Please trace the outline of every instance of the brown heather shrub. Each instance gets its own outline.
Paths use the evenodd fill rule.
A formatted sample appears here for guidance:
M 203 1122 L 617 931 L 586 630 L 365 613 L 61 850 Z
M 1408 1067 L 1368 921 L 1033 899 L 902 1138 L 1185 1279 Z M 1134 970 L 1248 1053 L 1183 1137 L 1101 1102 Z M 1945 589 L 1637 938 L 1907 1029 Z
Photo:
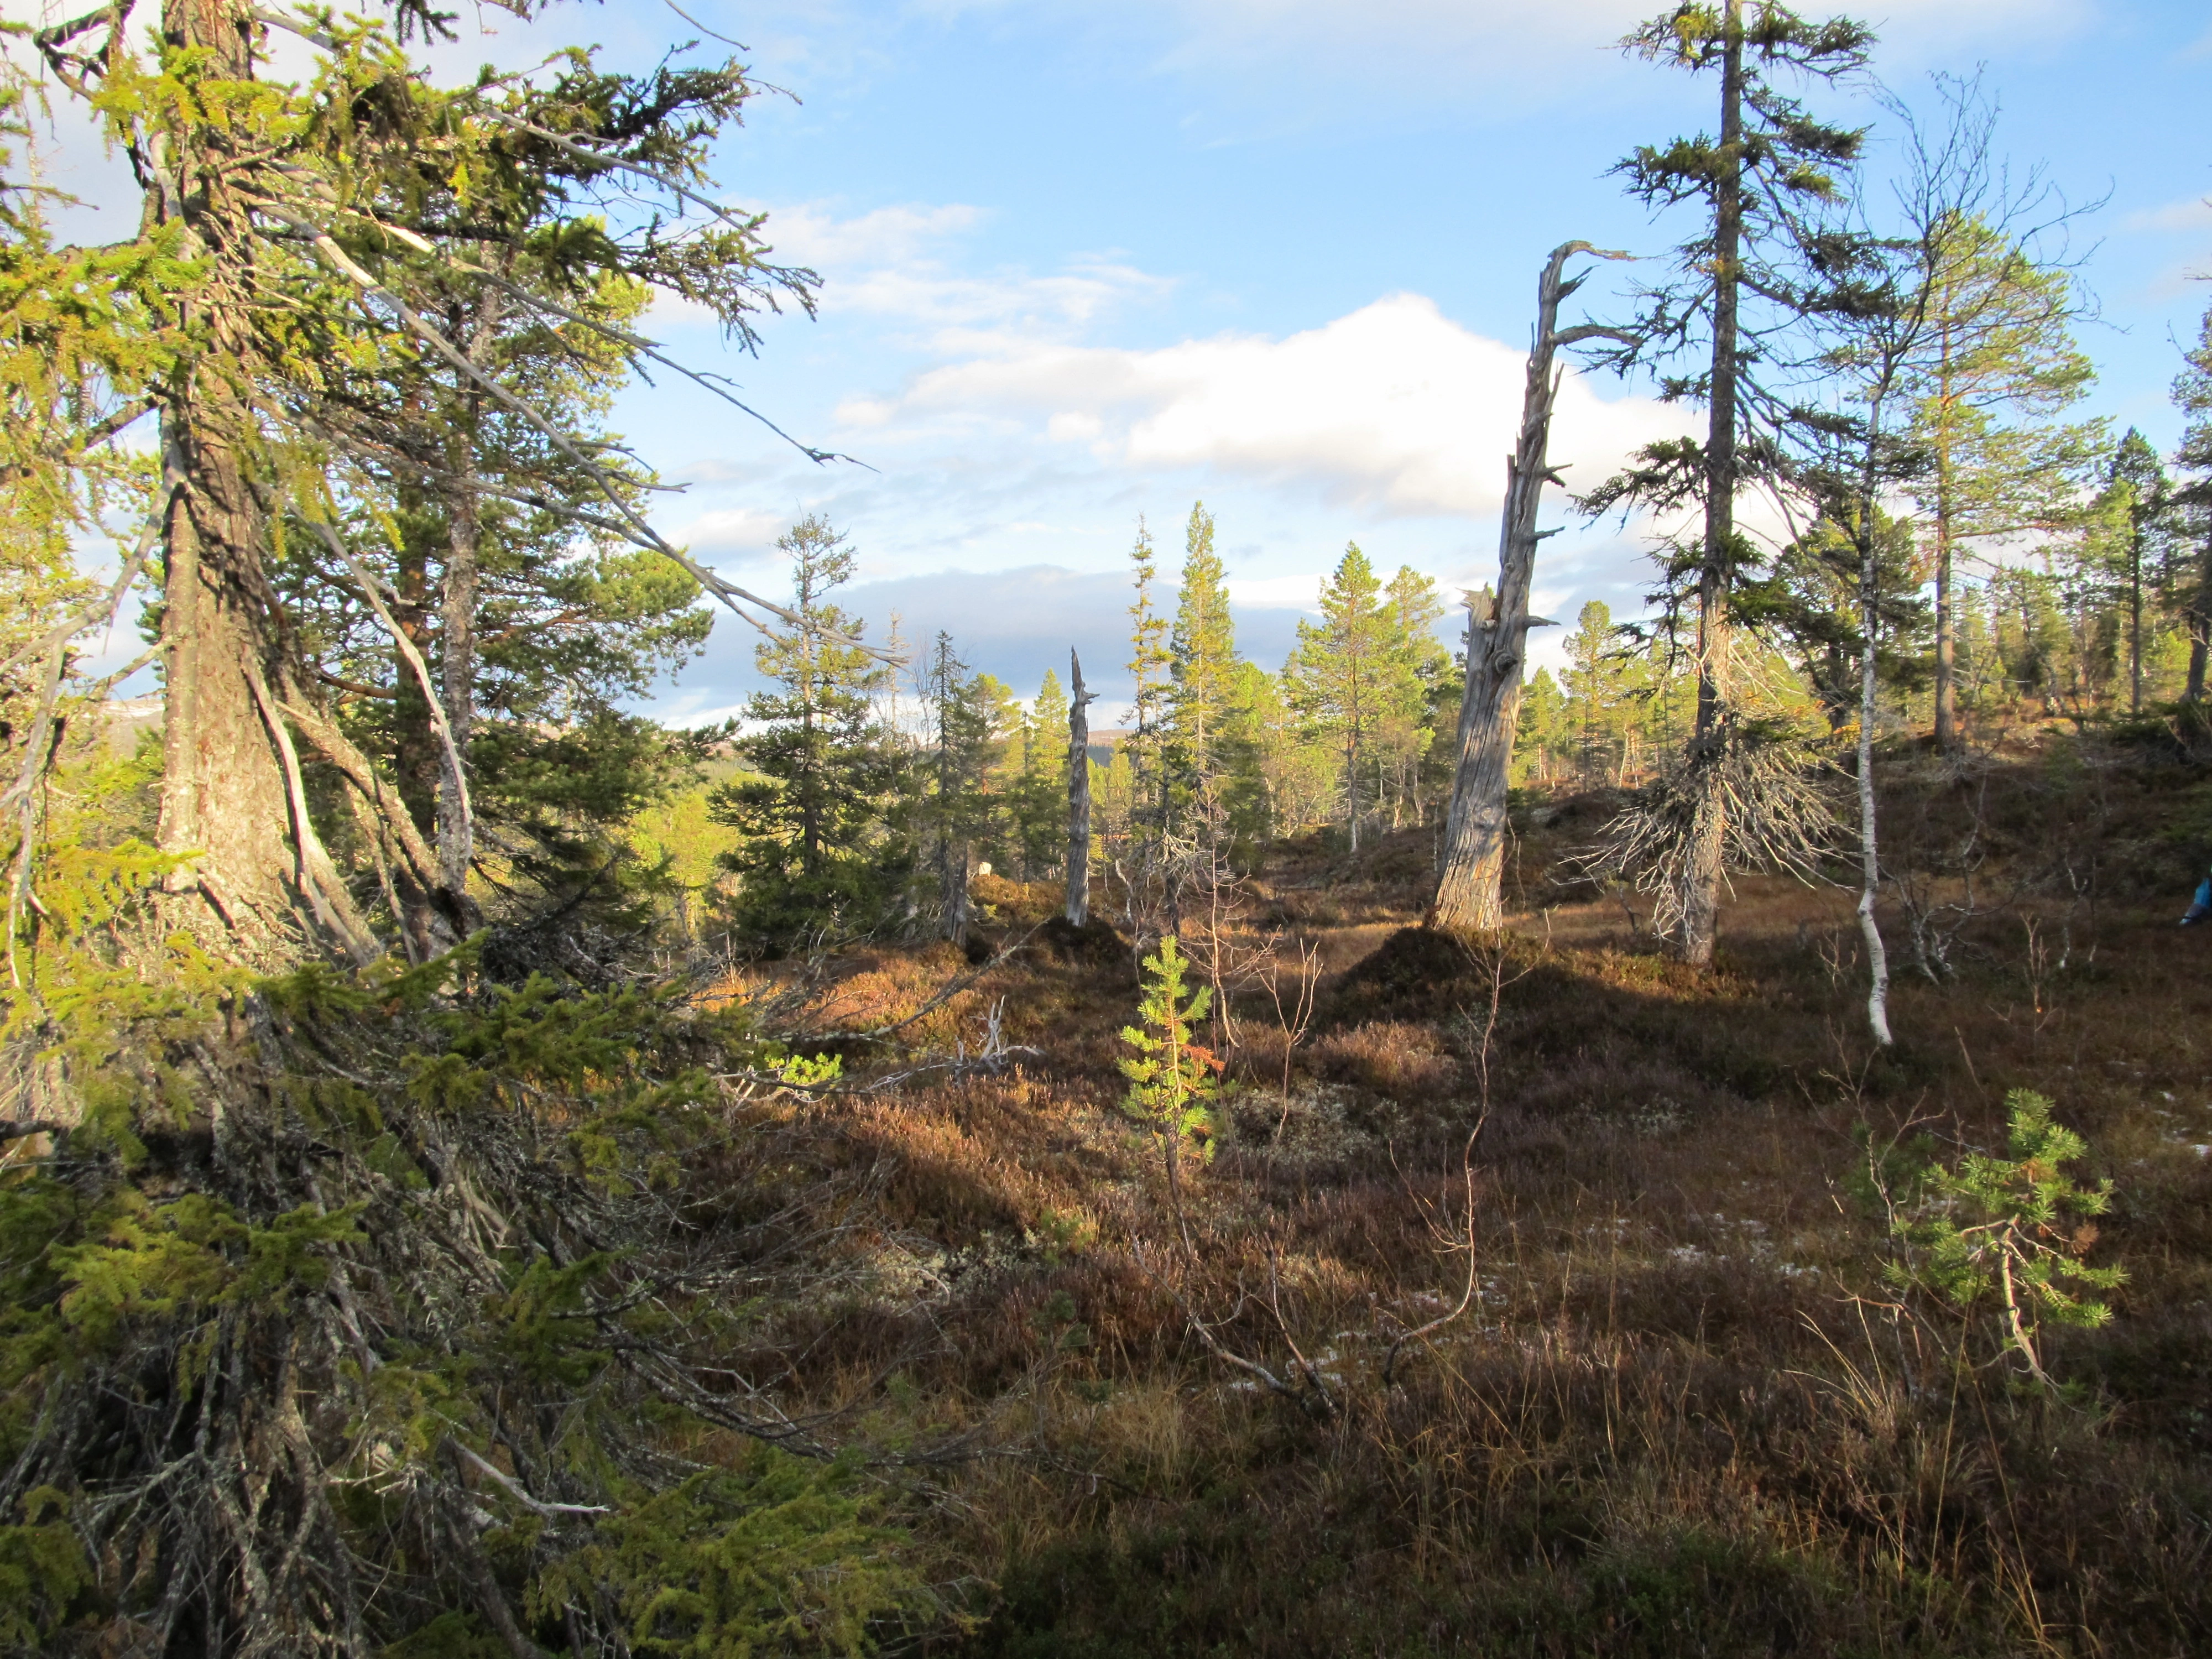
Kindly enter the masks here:
M 728 1364 L 800 1411 L 826 1413 L 915 1476 L 915 1545 L 976 1621 L 927 1650 L 946 1659 L 1310 1659 L 1310 1656 L 1984 1659 L 2202 1653 L 2212 1618 L 2212 929 L 2176 934 L 2172 916 L 2210 842 L 2212 786 L 2032 756 L 1988 781 L 1989 831 L 2007 850 L 1978 879 L 2003 903 L 1962 933 L 1957 978 L 1936 986 L 1914 974 L 1893 912 L 1894 1053 L 1869 1051 L 1849 893 L 1739 878 L 1709 975 L 1668 962 L 1612 899 L 1547 879 L 1601 814 L 1575 808 L 1522 835 L 1514 888 L 1534 903 L 1510 937 L 1491 1057 L 1491 1113 L 1474 1152 L 1473 1304 L 1382 1368 L 1394 1338 L 1450 1309 L 1468 1283 L 1461 1152 L 1474 1117 L 1473 1025 L 1491 994 L 1482 953 L 1413 927 L 1414 837 L 1352 861 L 1316 837 L 1287 850 L 1261 882 L 1267 925 L 1322 936 L 1332 975 L 1281 1110 L 1282 1042 L 1263 995 L 1237 994 L 1236 1133 L 1189 1184 L 1186 1255 L 1150 1147 L 1116 1115 L 1115 1033 L 1132 1010 L 1127 957 L 1103 939 L 1044 939 L 854 1073 L 947 1052 L 1003 996 L 1007 1040 L 1042 1049 L 994 1075 L 913 1079 L 891 1096 L 775 1106 L 763 1123 L 757 1171 L 692 1170 L 699 1201 L 757 1204 L 763 1238 L 834 1237 L 848 1271 Z M 2108 1328 L 2051 1333 L 2045 1360 L 2081 1396 L 2063 1405 L 2016 1389 L 1990 1340 L 1930 1307 L 1899 1307 L 1881 1281 L 1882 1230 L 1843 1190 L 1859 1121 L 1884 1137 L 1914 1121 L 1949 1155 L 2000 1144 L 2005 1090 L 2045 1091 L 2118 1187 L 2096 1256 L 2129 1267 Z M 948 951 L 867 951 L 841 988 L 856 1018 L 912 1008 L 960 962 Z M 1972 790 L 1936 772 L 1893 793 L 1900 860 L 1956 836 Z M 1193 1337 L 1188 1308 L 1231 1351 L 1286 1369 L 1291 1341 L 1330 1378 L 1334 1414 L 1256 1388 Z M 2093 854 L 2119 840 L 2124 889 L 2082 899 L 2048 873 L 2056 835 Z M 993 886 L 998 939 L 1051 914 L 1050 889 Z M 2071 954 L 2029 961 L 2023 916 Z M 2174 848 L 2172 894 L 2156 889 L 2157 848 Z
M 1460 1068 L 1433 1028 L 1392 1021 L 1376 1021 L 1321 1036 L 1312 1043 L 1312 1066 L 1318 1075 L 1402 1100 L 1429 1100 L 1449 1095 L 1459 1083 Z

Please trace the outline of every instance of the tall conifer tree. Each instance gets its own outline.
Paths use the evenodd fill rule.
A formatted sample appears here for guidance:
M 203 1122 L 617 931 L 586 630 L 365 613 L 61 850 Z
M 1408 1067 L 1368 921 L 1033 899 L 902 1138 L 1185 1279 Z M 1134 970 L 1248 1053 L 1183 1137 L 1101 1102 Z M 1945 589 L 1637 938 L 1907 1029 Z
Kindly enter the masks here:
M 1214 547 L 1215 523 L 1201 502 L 1196 502 L 1188 520 L 1180 595 L 1170 645 L 1171 684 L 1170 714 L 1171 763 L 1176 794 L 1189 804 L 1204 831 L 1215 827 L 1224 736 L 1232 705 L 1237 670 L 1235 636 L 1223 564 Z
M 2107 470 L 2107 489 L 2123 517 L 2116 577 L 2127 612 L 2126 646 L 2130 714 L 2142 713 L 2144 649 L 2144 599 L 2147 577 L 2156 582 L 2155 545 L 2170 508 L 2168 480 L 2157 452 L 2135 428 L 2129 428 L 2114 452 Z
M 2194 704 L 2203 698 L 2209 643 L 2212 643 L 2212 308 L 2208 308 L 2195 345 L 2185 355 L 2185 366 L 2172 386 L 2173 400 L 2185 416 L 2184 437 L 2174 459 L 2185 476 L 2175 495 L 2182 514 L 2182 527 L 2192 547 L 2189 573 L 2180 584 L 2179 605 L 2189 629 L 2190 655 L 2185 698 Z
M 1358 850 L 1363 818 L 1373 796 L 1369 786 L 1371 746 L 1402 673 L 1397 643 L 1389 634 L 1381 601 L 1382 587 L 1365 554 L 1352 542 L 1320 592 L 1321 623 L 1298 623 L 1297 641 L 1285 671 L 1291 702 L 1315 734 L 1336 757 L 1352 848 Z
M 865 625 L 837 607 L 830 596 L 851 579 L 855 560 L 844 536 L 818 515 L 809 515 L 780 538 L 777 545 L 792 561 L 792 618 L 755 647 L 755 665 L 772 686 L 747 698 L 745 718 L 758 727 L 738 748 L 753 776 L 721 787 L 711 797 L 711 813 L 746 837 L 726 863 L 742 879 L 738 913 L 744 927 L 780 944 L 840 918 L 846 926 L 871 926 L 888 893 L 890 860 L 884 836 L 902 770 L 896 740 L 878 718 L 878 702 L 890 672 L 857 641 Z
M 1130 831 L 1139 839 L 1155 838 L 1165 830 L 1168 785 L 1164 750 L 1171 702 L 1170 622 L 1157 608 L 1153 593 L 1158 574 L 1155 547 L 1142 517 L 1130 556 L 1135 598 L 1129 610 L 1133 656 L 1127 666 L 1132 677 L 1131 730 L 1121 749 L 1128 755 L 1134 794 L 1130 807 Z
M 398 843 L 421 885 L 448 897 L 461 847 L 429 848 L 391 778 L 342 731 L 300 657 L 271 560 L 278 539 L 329 517 L 322 482 L 331 454 L 373 463 L 392 459 L 356 420 L 362 386 L 492 389 L 466 329 L 432 299 L 499 292 L 507 311 L 551 329 L 578 319 L 626 363 L 669 360 L 596 312 L 609 290 L 655 288 L 702 306 L 750 344 L 749 312 L 784 301 L 809 305 L 814 276 L 768 264 L 758 220 L 719 208 L 700 187 L 706 150 L 754 93 L 741 65 L 670 67 L 633 79 L 563 54 L 536 71 L 441 86 L 404 50 L 410 33 L 447 33 L 452 19 L 417 0 L 393 0 L 394 27 L 222 0 L 162 0 L 161 6 L 98 8 L 33 36 L 50 72 L 71 95 L 98 107 L 111 141 L 130 155 L 143 199 L 138 280 L 191 273 L 154 313 L 181 322 L 170 349 L 116 357 L 107 382 L 122 399 L 161 418 L 164 475 L 158 516 L 166 711 L 159 842 L 191 862 L 172 878 L 171 918 L 230 958 L 272 963 L 336 944 L 359 956 L 376 948 L 315 824 L 300 750 L 317 753 Z M 522 392 L 491 394 L 562 459 L 524 498 L 666 558 L 734 606 L 753 601 L 660 537 L 635 500 L 623 463 Z M 462 509 L 493 486 L 451 447 L 477 436 L 458 401 L 432 398 L 454 416 L 435 438 L 422 422 L 403 422 L 415 483 L 434 474 Z M 301 72 L 269 79 L 273 31 L 305 59 Z M 431 609 L 428 590 L 402 603 Z
M 1021 764 L 1012 805 L 1023 879 L 1039 880 L 1061 864 L 1065 853 L 1069 708 L 1068 696 L 1054 671 L 1048 669 L 1037 696 L 1021 719 Z
M 1929 267 L 1931 325 L 1916 370 L 1920 402 L 1913 434 L 1928 453 L 1929 464 L 1909 488 L 1931 524 L 1936 613 L 1935 719 L 1938 745 L 1948 752 L 1958 746 L 1955 654 L 1960 562 L 1979 545 L 2027 532 L 2064 525 L 2103 444 L 2100 422 L 2064 422 L 2057 417 L 2087 394 L 2094 371 L 2073 339 L 2070 326 L 2082 306 L 2069 272 L 2036 260 L 2027 245 L 1978 215 L 1952 211 L 1921 228 Z
M 1651 209 L 1692 208 L 1698 228 L 1677 249 L 1675 278 L 1643 289 L 1641 311 L 1597 359 L 1620 371 L 1653 370 L 1666 398 L 1703 404 L 1708 414 L 1705 438 L 1653 445 L 1587 500 L 1592 510 L 1634 506 L 1700 510 L 1701 533 L 1671 550 L 1670 579 L 1696 611 L 1697 718 L 1681 782 L 1691 796 L 1680 870 L 1679 953 L 1693 964 L 1711 962 L 1726 842 L 1730 750 L 1740 740 L 1734 599 L 1741 574 L 1758 563 L 1756 550 L 1737 526 L 1737 498 L 1746 489 L 1774 482 L 1780 454 L 1774 428 L 1789 416 L 1788 400 L 1761 373 L 1785 336 L 1804 319 L 1788 265 L 1798 242 L 1802 210 L 1834 194 L 1833 172 L 1857 155 L 1861 133 L 1820 122 L 1777 83 L 1781 74 L 1832 82 L 1863 67 L 1872 34 L 1848 18 L 1814 23 L 1768 0 L 1690 0 L 1639 27 L 1623 45 L 1632 55 L 1714 80 L 1719 130 L 1638 149 L 1620 165 L 1631 194 Z

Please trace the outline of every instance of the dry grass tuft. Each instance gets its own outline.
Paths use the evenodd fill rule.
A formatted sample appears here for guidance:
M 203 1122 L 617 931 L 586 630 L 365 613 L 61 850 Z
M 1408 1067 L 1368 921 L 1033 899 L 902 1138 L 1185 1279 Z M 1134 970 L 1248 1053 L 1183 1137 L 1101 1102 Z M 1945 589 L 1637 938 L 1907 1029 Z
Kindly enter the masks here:
M 1449 1096 L 1460 1080 L 1460 1066 L 1445 1048 L 1443 1037 L 1431 1027 L 1398 1021 L 1376 1021 L 1326 1034 L 1313 1047 L 1313 1068 L 1322 1078 L 1356 1085 L 1398 1100 L 1431 1100 Z

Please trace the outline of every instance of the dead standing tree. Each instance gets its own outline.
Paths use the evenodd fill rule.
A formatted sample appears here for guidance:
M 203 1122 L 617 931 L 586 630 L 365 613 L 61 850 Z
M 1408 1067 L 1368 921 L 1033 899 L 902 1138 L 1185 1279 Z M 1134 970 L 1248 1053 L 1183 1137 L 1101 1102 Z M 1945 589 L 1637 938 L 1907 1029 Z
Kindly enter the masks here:
M 1069 717 L 1068 788 L 1069 806 L 1066 880 L 1066 918 L 1073 927 L 1084 927 L 1088 920 L 1091 796 L 1089 773 L 1089 732 L 1086 706 L 1097 695 L 1085 691 L 1077 653 L 1071 648 L 1072 690 Z
M 1553 367 L 1557 346 L 1620 331 L 1596 324 L 1557 329 L 1559 306 L 1584 279 L 1565 277 L 1565 264 L 1578 252 L 1611 259 L 1630 257 L 1572 240 L 1551 252 L 1540 279 L 1537 319 L 1528 359 L 1523 410 L 1516 451 L 1508 461 L 1508 486 L 1502 515 L 1498 585 L 1495 596 L 1472 595 L 1456 764 L 1437 888 L 1428 921 L 1431 927 L 1449 931 L 1493 931 L 1502 924 L 1501 877 L 1507 830 L 1508 780 L 1516 723 L 1527 630 L 1554 623 L 1528 613 L 1536 546 L 1545 534 L 1535 527 L 1543 483 L 1560 482 L 1547 461 L 1549 427 L 1562 373 Z

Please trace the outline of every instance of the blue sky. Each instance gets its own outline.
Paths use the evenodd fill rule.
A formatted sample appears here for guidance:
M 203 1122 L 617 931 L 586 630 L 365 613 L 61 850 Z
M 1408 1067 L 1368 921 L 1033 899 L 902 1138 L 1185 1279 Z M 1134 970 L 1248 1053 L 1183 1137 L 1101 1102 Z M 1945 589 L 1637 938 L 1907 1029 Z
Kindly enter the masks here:
M 726 196 L 766 210 L 779 253 L 823 274 L 820 318 L 770 319 L 759 360 L 730 359 L 710 327 L 663 312 L 653 326 L 690 362 L 732 372 L 762 407 L 807 440 L 861 456 L 878 470 L 813 467 L 700 392 L 673 385 L 624 392 L 615 423 L 686 493 L 662 509 L 662 527 L 746 585 L 781 590 L 774 537 L 799 514 L 821 510 L 851 532 L 863 574 L 851 600 L 878 631 L 896 606 L 912 635 L 943 628 L 1024 696 L 1073 641 L 1110 698 L 1123 683 L 1126 554 L 1143 513 L 1171 574 L 1194 497 L 1215 512 L 1250 654 L 1277 664 L 1317 578 L 1353 538 L 1385 569 L 1407 562 L 1455 589 L 1487 580 L 1536 271 L 1551 246 L 1571 237 L 1655 254 L 1684 231 L 1626 201 L 1607 169 L 1632 146 L 1709 125 L 1706 88 L 1611 49 L 1645 7 L 1617 0 L 822 0 L 817 4 L 683 0 L 700 24 L 745 43 L 758 74 L 798 96 L 762 100 L 717 159 Z M 2212 271 L 2212 12 L 2177 0 L 1893 0 L 1860 13 L 1881 31 L 1876 70 L 1901 95 L 1925 102 L 1930 71 L 1981 72 L 2003 107 L 2000 146 L 2078 203 L 2110 199 L 2077 223 L 2075 248 L 2103 314 L 2082 336 L 2102 374 L 2090 407 L 2169 447 L 2179 432 L 2166 390 L 2212 290 L 2190 274 Z M 601 41 L 609 62 L 635 68 L 699 32 L 659 0 L 561 8 L 444 55 L 514 62 L 556 40 Z M 1555 501 L 1536 602 L 1555 617 L 1595 597 L 1632 613 L 1645 580 L 1634 536 L 1579 524 Z M 1571 385 L 1553 441 L 1578 483 L 1595 480 L 1630 447 L 1686 420 L 1629 386 Z M 730 710 L 750 682 L 750 634 L 728 620 L 659 706 L 678 719 Z M 1878 114 L 1856 93 L 1817 100 L 1845 119 Z M 1607 311 L 1607 270 L 1579 297 L 1591 315 Z

